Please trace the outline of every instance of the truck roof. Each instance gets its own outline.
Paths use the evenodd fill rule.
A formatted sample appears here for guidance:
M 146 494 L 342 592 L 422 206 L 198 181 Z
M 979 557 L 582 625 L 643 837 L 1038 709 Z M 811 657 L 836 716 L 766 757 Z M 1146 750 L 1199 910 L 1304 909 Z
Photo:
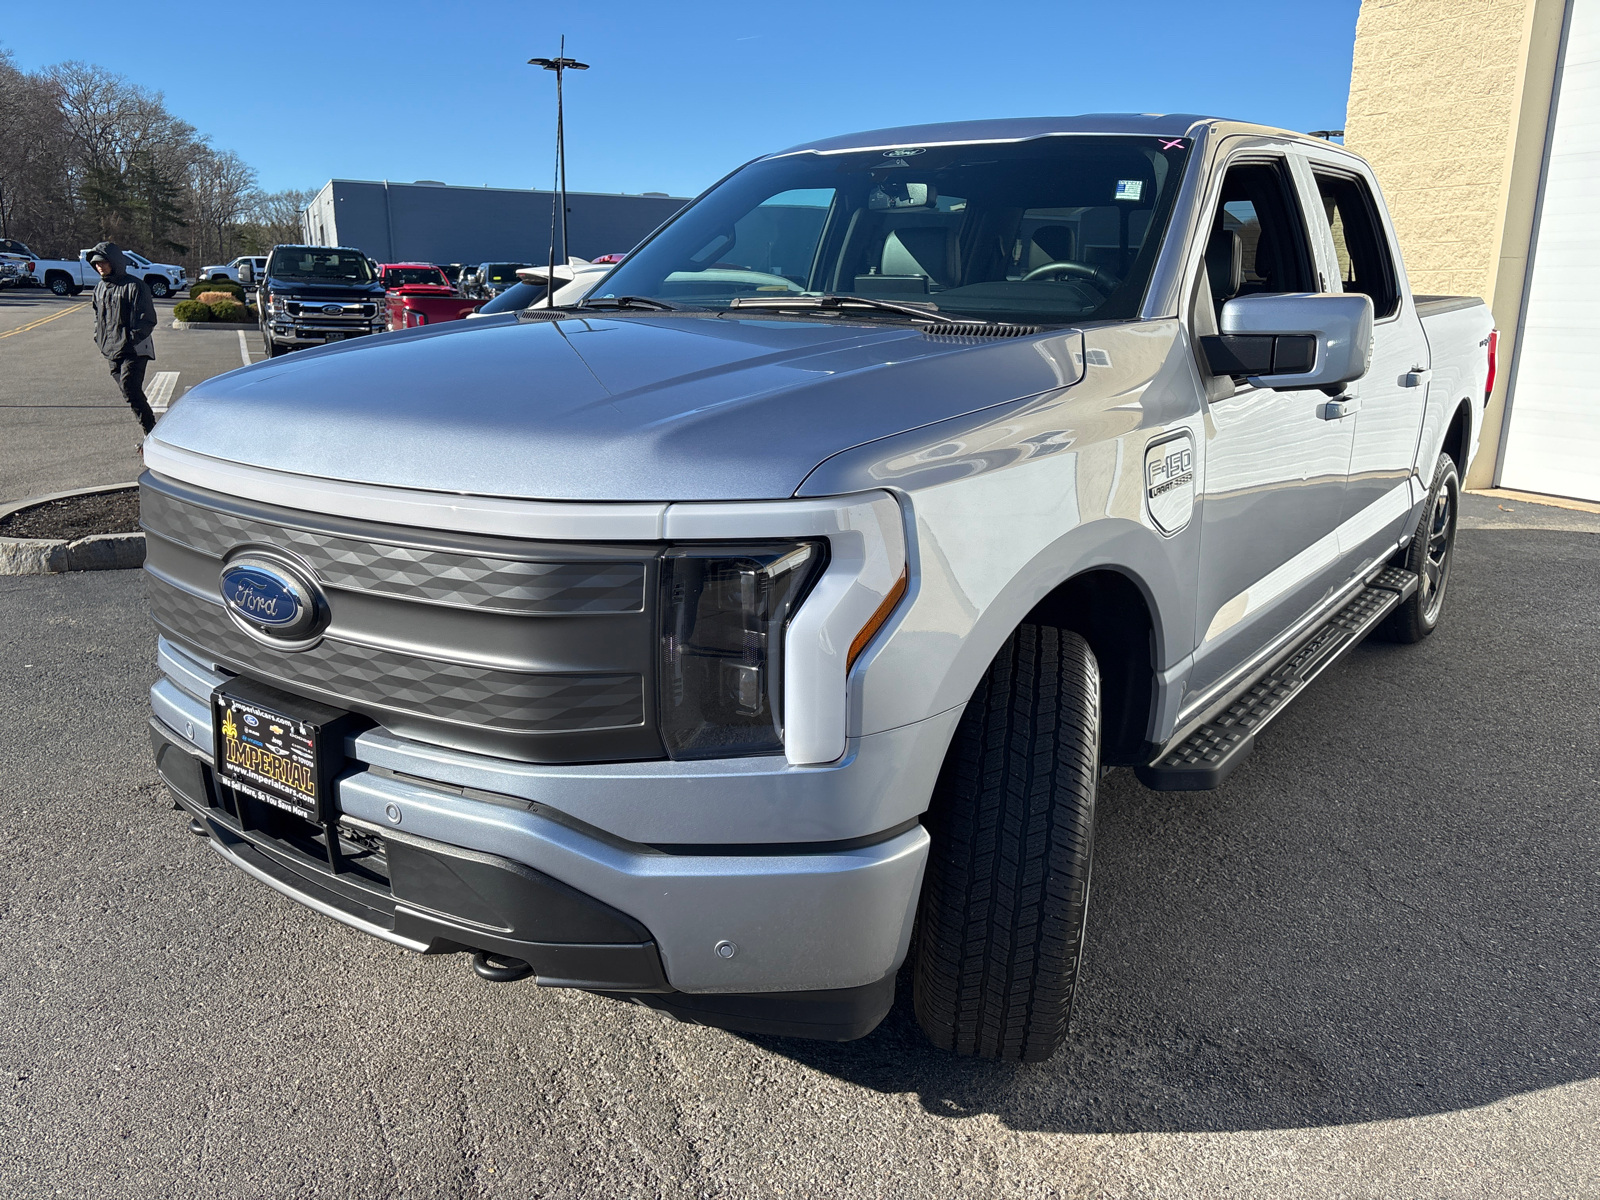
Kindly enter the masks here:
M 1190 136 L 1199 126 L 1229 125 L 1229 132 L 1252 132 L 1304 138 L 1305 134 L 1200 114 L 1096 113 L 1071 116 L 1014 118 L 940 123 L 889 128 L 838 136 L 801 144 L 765 157 L 774 157 L 808 151 L 823 153 L 971 142 L 1007 142 L 1060 134 L 1118 134 L 1175 137 Z

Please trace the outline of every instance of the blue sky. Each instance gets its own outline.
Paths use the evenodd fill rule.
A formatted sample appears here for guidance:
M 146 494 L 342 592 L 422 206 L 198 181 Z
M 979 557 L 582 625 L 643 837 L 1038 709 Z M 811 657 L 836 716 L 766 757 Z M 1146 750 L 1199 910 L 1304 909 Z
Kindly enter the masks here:
M 170 109 L 255 165 L 265 188 L 316 187 L 333 176 L 515 187 L 551 184 L 554 77 L 524 64 L 533 55 L 552 55 L 563 32 L 571 55 L 594 65 L 567 84 L 569 186 L 572 190 L 695 193 L 750 157 L 812 138 L 876 127 L 955 119 L 1113 111 L 1194 111 L 1308 130 L 1343 126 L 1358 0 L 1154 0 L 1086 3 L 812 0 L 804 4 L 704 3 L 389 2 L 306 5 L 73 3 L 7 5 L 0 41 L 26 70 L 77 57 L 164 92 Z

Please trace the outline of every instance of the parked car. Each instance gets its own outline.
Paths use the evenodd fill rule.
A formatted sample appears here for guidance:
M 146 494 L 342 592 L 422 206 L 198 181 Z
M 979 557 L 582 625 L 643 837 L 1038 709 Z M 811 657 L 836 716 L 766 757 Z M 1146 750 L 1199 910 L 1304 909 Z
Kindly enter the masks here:
M 302 245 L 277 245 L 270 253 L 265 275 L 257 280 L 251 263 L 240 264 L 241 283 L 255 287 L 263 347 L 268 357 L 276 357 L 293 349 L 338 342 L 385 330 L 389 322 L 384 290 L 366 254 L 355 248 Z
M 13 255 L 0 252 L 0 288 L 6 288 L 18 285 L 24 268 L 29 265 L 29 261 L 19 255 Z
M 38 258 L 26 244 L 16 239 L 0 239 L 0 258 L 12 262 L 11 286 L 41 286 L 41 279 L 37 268 Z
M 473 273 L 473 293 L 477 298 L 491 299 L 503 291 L 515 285 L 517 281 L 516 271 L 531 264 L 510 262 L 485 262 L 477 266 Z
M 93 288 L 99 279 L 98 273 L 87 261 L 88 250 L 81 250 L 77 260 L 38 260 L 35 268 L 44 285 L 59 295 L 76 295 L 85 287 Z M 181 265 L 154 263 L 137 253 L 124 248 L 123 253 L 127 260 L 129 273 L 146 281 L 154 297 L 162 299 L 187 286 L 186 271 Z
M 386 291 L 388 328 L 395 330 L 461 319 L 471 314 L 479 305 L 478 301 L 464 297 L 449 283 L 442 269 L 427 263 L 380 264 L 379 281 Z
M 201 267 L 200 278 L 206 281 L 229 280 L 240 283 L 240 267 L 247 263 L 251 265 L 254 273 L 258 276 L 264 272 L 267 264 L 267 256 L 247 256 L 238 256 L 228 264 Z
M 549 270 L 547 266 L 522 268 L 517 271 L 518 283 L 482 305 L 474 312 L 468 315 L 475 318 L 525 309 L 542 304 L 546 295 Z M 558 306 L 576 304 L 609 272 L 609 266 L 594 266 L 580 262 L 573 265 L 556 267 L 557 290 L 551 305 Z
M 414 951 L 468 949 L 480 976 L 623 994 L 705 1025 L 842 1040 L 863 1035 L 886 1014 L 909 952 L 915 1015 L 933 1042 L 959 1054 L 1041 1061 L 1063 1042 L 1079 977 L 1101 769 L 1122 764 L 1157 791 L 1218 788 L 1279 713 L 1368 632 L 1415 643 L 1439 626 L 1449 595 L 1462 472 L 1476 448 L 1497 348 L 1491 316 L 1478 298 L 1414 296 L 1372 170 L 1343 147 L 1273 128 L 1193 116 L 1100 115 L 918 126 L 830 138 L 749 162 L 682 211 L 570 309 L 527 309 L 322 352 L 291 373 L 256 365 L 198 383 L 146 441 L 140 507 L 162 675 L 152 691 L 155 761 L 174 796 L 223 860 L 323 914 Z M 1415 688 L 1419 715 L 1442 702 Z

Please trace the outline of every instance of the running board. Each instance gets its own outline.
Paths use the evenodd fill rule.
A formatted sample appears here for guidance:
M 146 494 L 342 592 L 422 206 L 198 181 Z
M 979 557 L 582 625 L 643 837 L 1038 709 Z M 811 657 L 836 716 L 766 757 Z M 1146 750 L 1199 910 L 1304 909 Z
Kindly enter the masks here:
M 1411 597 L 1418 585 L 1417 574 L 1389 566 L 1374 576 L 1358 594 L 1282 659 L 1276 661 L 1222 709 L 1170 745 L 1150 764 L 1135 768 L 1137 776 L 1149 789 L 1164 791 L 1212 790 L 1219 787 L 1253 748 L 1254 736 L 1288 705 L 1319 674 L 1343 654 L 1361 642 L 1395 607 Z

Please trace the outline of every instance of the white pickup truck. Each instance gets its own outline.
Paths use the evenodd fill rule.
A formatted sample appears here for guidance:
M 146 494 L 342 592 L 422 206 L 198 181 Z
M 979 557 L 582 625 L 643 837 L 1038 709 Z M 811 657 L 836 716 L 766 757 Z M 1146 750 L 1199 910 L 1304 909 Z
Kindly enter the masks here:
M 236 370 L 193 387 L 146 440 L 140 505 L 161 674 L 152 691 L 152 740 L 160 775 L 221 859 L 317 912 L 417 952 L 471 952 L 481 977 L 624 994 L 695 1022 L 848 1040 L 882 1020 L 908 959 L 916 1017 L 934 1043 L 960 1054 L 1039 1061 L 1062 1044 L 1079 977 L 1100 771 L 1120 766 L 1161 792 L 1221 787 L 1284 707 L 1369 632 L 1406 644 L 1428 637 L 1446 610 L 1462 473 L 1475 451 L 1496 354 L 1492 318 L 1480 299 L 1413 296 L 1373 173 L 1358 156 L 1303 134 L 1200 116 L 1138 114 L 1004 120 L 880 130 L 801 145 L 748 163 L 683 210 L 576 302 L 376 335 Z
M 57 296 L 75 295 L 85 288 L 93 288 L 99 279 L 98 273 L 86 260 L 87 250 L 81 250 L 78 260 L 38 260 L 34 274 Z M 123 250 L 130 274 L 142 279 L 148 284 L 154 297 L 163 298 L 187 286 L 186 271 L 181 265 L 154 263 L 133 251 Z
M 203 266 L 200 270 L 199 279 L 203 281 L 229 280 L 240 283 L 240 266 L 247 264 L 251 265 L 254 275 L 259 278 L 265 275 L 268 258 L 266 255 L 254 256 L 238 256 L 229 263 Z

